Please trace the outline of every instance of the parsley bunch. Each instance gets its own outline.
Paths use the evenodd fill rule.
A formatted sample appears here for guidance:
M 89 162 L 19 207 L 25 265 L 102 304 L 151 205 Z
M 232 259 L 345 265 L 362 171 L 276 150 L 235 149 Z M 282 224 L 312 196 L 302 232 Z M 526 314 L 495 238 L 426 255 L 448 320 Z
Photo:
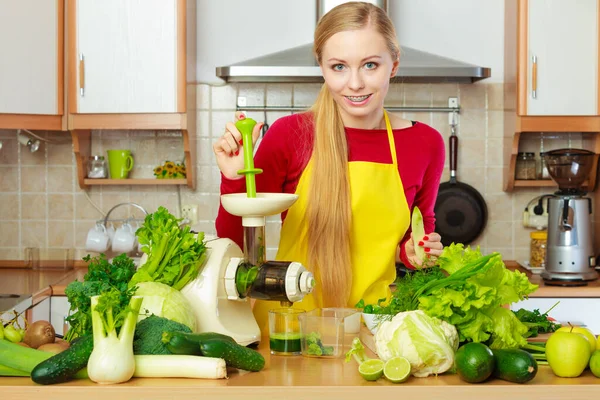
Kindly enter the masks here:
M 136 267 L 132 259 L 125 254 L 121 254 L 113 259 L 111 265 L 103 253 L 93 258 L 88 255 L 82 259 L 88 263 L 88 271 L 84 277 L 83 281 L 73 281 L 65 288 L 65 293 L 70 304 L 70 314 L 66 319 L 70 327 L 65 337 L 67 341 L 92 333 L 91 297 L 105 293 L 112 292 L 111 296 L 115 299 L 114 313 L 118 314 L 127 307 L 132 296 L 135 292 L 136 287 L 128 288 L 128 283 L 135 272 Z M 120 329 L 120 323 L 115 327 Z

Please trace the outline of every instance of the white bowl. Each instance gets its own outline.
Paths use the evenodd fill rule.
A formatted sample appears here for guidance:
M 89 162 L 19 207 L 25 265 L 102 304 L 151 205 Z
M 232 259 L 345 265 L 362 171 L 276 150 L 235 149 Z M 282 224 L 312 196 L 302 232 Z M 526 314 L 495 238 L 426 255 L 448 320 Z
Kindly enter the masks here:
M 362 317 L 363 321 L 368 329 L 370 330 L 373 335 L 375 335 L 378 329 L 380 322 L 377 318 L 377 314 L 370 314 L 362 313 Z

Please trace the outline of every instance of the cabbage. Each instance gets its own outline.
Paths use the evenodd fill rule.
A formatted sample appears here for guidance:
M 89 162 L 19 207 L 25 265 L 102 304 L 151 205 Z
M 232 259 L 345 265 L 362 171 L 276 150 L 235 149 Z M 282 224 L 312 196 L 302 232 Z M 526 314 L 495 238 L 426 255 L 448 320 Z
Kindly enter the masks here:
M 186 325 L 195 333 L 196 327 L 196 319 L 194 311 L 191 305 L 181 292 L 165 284 L 156 282 L 141 282 L 136 284 L 137 288 L 135 295 L 144 297 L 140 309 L 139 321 L 152 314 Z
M 382 322 L 375 335 L 376 348 L 378 355 L 382 360 L 386 361 L 396 356 L 403 356 L 411 363 L 412 373 L 415 377 L 424 377 L 434 374 L 440 374 L 450 369 L 454 362 L 454 354 L 458 347 L 458 336 L 456 327 L 434 317 L 430 317 L 420 310 L 399 313 L 390 320 Z

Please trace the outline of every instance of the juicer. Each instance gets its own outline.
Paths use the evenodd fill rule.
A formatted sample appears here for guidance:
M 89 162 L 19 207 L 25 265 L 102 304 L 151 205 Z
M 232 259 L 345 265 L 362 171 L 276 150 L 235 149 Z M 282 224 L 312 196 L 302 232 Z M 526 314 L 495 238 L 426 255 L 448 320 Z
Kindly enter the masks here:
M 259 342 L 261 338 L 261 331 L 253 315 L 250 299 L 271 300 L 280 301 L 282 306 L 289 307 L 295 302 L 301 301 L 306 294 L 311 293 L 315 284 L 313 274 L 300 263 L 293 261 L 265 261 L 265 234 L 266 216 L 279 214 L 289 208 L 298 198 L 296 194 L 278 193 L 256 193 L 254 175 L 263 171 L 253 168 L 252 129 L 256 122 L 246 117 L 235 124 L 243 135 L 245 168 L 237 173 L 245 175 L 247 192 L 221 195 L 221 203 L 226 211 L 233 215 L 242 217 L 243 235 L 243 251 L 231 239 L 221 238 L 206 242 L 208 257 L 198 277 L 183 288 L 181 292 L 190 302 L 195 311 L 198 332 L 217 332 L 230 336 L 240 344 L 247 345 Z
M 598 275 L 595 269 L 595 259 L 592 241 L 592 229 L 591 224 L 592 202 L 583 189 L 583 183 L 588 177 L 593 165 L 594 153 L 583 149 L 558 149 L 543 153 L 551 178 L 558 184 L 559 189 L 548 201 L 548 237 L 545 269 L 541 275 L 547 285 L 585 285 L 590 281 L 598 279 Z

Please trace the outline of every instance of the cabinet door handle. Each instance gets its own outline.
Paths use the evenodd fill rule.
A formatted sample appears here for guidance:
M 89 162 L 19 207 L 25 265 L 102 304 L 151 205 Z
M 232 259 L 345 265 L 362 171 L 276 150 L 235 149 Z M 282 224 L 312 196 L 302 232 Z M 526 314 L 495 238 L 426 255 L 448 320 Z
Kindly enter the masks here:
M 80 96 L 83 97 L 84 95 L 85 80 L 84 69 L 84 57 L 82 53 L 80 53 L 79 58 L 79 82 Z
M 533 55 L 535 56 L 532 56 L 532 98 L 535 99 L 537 98 L 537 56 Z

